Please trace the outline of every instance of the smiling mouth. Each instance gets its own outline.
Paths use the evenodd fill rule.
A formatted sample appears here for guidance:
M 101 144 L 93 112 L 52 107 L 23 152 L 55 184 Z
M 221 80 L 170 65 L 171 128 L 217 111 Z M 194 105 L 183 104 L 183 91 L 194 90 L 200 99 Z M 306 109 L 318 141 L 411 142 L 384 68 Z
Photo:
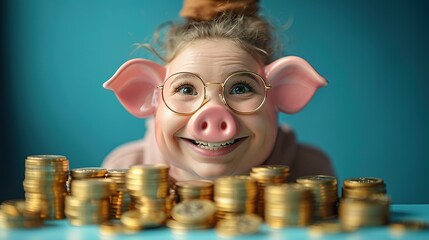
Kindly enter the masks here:
M 210 142 L 200 141 L 189 139 L 185 139 L 197 146 L 203 149 L 215 151 L 218 150 L 232 146 L 246 138 L 244 136 L 243 138 L 239 138 L 224 142 Z

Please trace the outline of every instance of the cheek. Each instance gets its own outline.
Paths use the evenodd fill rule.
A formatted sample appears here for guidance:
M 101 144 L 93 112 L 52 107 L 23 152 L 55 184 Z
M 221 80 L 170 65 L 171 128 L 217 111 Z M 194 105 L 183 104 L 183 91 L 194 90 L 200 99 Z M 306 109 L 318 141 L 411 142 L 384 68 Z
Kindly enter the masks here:
M 160 104 L 156 112 L 155 119 L 155 132 L 156 138 L 158 145 L 162 152 L 171 155 L 171 152 L 177 149 L 177 142 L 175 138 L 175 134 L 183 129 L 188 121 L 188 117 L 178 115 L 169 110 L 164 104 Z
M 251 154 L 255 157 L 255 159 L 258 154 L 258 159 L 253 160 L 257 164 L 263 163 L 261 161 L 266 159 L 271 152 L 274 146 L 277 134 L 278 125 L 277 120 L 277 112 L 273 107 L 267 106 L 259 110 L 255 115 L 249 116 L 243 122 L 247 129 L 252 133 L 253 137 L 253 145 L 254 149 L 257 149 L 256 152 Z
M 251 123 L 254 127 L 259 132 L 258 136 L 273 137 L 277 136 L 275 134 L 277 130 L 277 116 L 278 114 L 270 100 L 267 99 L 267 100 L 264 105 L 256 114 L 253 118 Z M 270 136 L 270 135 L 274 135 L 274 136 Z

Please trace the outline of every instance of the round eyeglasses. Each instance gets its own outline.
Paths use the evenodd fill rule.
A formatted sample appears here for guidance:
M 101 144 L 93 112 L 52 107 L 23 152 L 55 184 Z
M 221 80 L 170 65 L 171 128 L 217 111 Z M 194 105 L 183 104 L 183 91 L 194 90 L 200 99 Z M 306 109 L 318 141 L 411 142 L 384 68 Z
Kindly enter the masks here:
M 264 104 L 267 94 L 267 90 L 271 88 L 271 85 L 267 85 L 264 79 L 256 73 L 244 71 L 235 72 L 228 76 L 223 83 L 204 82 L 199 76 L 193 73 L 185 72 L 179 72 L 172 75 L 165 80 L 163 84 L 157 87 L 162 88 L 162 98 L 167 107 L 173 112 L 181 114 L 191 114 L 195 112 L 209 101 L 206 90 L 209 85 L 220 85 L 222 89 L 221 99 L 224 104 L 237 113 L 251 113 L 256 111 Z

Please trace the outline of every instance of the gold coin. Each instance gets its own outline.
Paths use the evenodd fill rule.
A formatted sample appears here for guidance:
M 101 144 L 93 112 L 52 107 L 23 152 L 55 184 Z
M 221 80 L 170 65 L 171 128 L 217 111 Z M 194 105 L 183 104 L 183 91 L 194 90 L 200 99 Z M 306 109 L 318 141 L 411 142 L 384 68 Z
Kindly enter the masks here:
M 109 222 L 104 222 L 99 225 L 100 233 L 104 235 L 108 235 L 125 234 L 135 234 L 139 232 L 136 230 L 130 229 L 125 226 L 120 222 L 116 221 L 107 221 Z
M 59 155 L 29 155 L 31 156 L 27 156 L 26 160 L 31 161 L 38 162 L 36 161 L 44 162 L 48 162 L 46 161 L 53 162 L 60 162 L 67 161 L 67 159 L 65 156 Z
M 383 185 L 384 183 L 383 179 L 374 177 L 360 177 L 356 178 L 349 178 L 345 180 L 344 181 L 343 183 L 345 187 L 351 188 L 360 187 L 372 187 L 380 185 Z
M 113 176 L 121 177 L 125 176 L 128 171 L 128 169 L 108 169 L 107 172 L 107 176 L 110 177 L 115 177 Z
M 70 172 L 70 176 L 74 179 L 97 178 L 101 178 L 105 177 L 106 173 L 107 173 L 107 169 L 98 167 L 86 167 L 84 168 L 76 168 L 71 170 Z
M 71 190 L 71 195 L 77 198 L 82 199 L 100 199 L 109 197 L 109 196 L 112 192 L 112 190 L 114 182 L 112 181 L 108 181 L 108 179 L 103 179 L 92 178 L 88 179 L 83 179 L 73 180 L 73 187 Z
M 137 174 L 141 175 L 145 174 L 146 175 L 164 173 L 168 173 L 169 169 L 169 166 L 165 164 L 146 164 L 142 165 L 134 165 L 130 167 L 127 173 L 127 175 Z
M 297 183 L 304 184 L 312 184 L 310 185 L 317 184 L 326 184 L 337 185 L 337 178 L 333 176 L 325 175 L 312 175 L 310 176 L 305 176 L 297 178 Z
M 200 223 L 192 224 L 182 223 L 177 221 L 173 219 L 171 219 L 166 222 L 167 227 L 176 231 L 180 231 L 197 230 L 211 228 L 213 224 L 211 223 Z
M 9 216 L 20 216 L 23 212 L 25 208 L 25 200 L 7 200 L 2 203 L 1 206 L 0 205 L 2 211 Z
M 145 228 L 152 228 L 161 226 L 165 221 L 166 219 L 166 214 L 162 212 L 160 212 L 156 214 L 145 214 L 138 210 L 130 210 L 125 212 L 124 212 L 120 218 L 121 223 L 127 227 L 128 228 L 132 229 L 137 230 Z
M 215 185 L 214 184 L 212 181 L 206 180 L 189 180 L 187 181 L 177 181 L 175 184 L 175 186 L 179 188 L 184 190 L 185 189 L 204 189 L 211 188 Z
M 192 200 L 189 200 L 179 203 L 173 207 L 171 214 L 172 217 L 179 222 L 184 223 L 190 223 L 188 224 L 204 222 L 210 219 L 215 215 L 216 209 L 215 205 L 212 201 L 200 199 L 196 199 Z
M 429 223 L 419 220 L 400 220 L 402 221 L 397 221 L 390 224 L 390 230 L 396 232 L 412 231 L 416 231 L 429 230 Z
M 339 223 L 335 222 L 320 222 L 322 223 L 317 223 L 309 226 L 309 230 L 310 234 L 315 235 L 320 235 L 329 234 L 340 233 L 345 231 Z

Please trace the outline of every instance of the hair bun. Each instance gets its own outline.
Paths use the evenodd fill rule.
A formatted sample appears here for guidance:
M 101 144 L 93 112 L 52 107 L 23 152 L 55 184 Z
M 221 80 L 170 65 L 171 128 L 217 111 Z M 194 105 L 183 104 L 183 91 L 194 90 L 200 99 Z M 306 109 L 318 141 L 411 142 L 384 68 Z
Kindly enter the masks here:
M 211 20 L 215 18 L 225 12 L 229 12 L 248 16 L 253 16 L 257 14 L 258 10 L 258 0 L 184 0 L 182 9 L 180 12 L 180 16 L 190 19 L 200 21 L 206 21 Z

